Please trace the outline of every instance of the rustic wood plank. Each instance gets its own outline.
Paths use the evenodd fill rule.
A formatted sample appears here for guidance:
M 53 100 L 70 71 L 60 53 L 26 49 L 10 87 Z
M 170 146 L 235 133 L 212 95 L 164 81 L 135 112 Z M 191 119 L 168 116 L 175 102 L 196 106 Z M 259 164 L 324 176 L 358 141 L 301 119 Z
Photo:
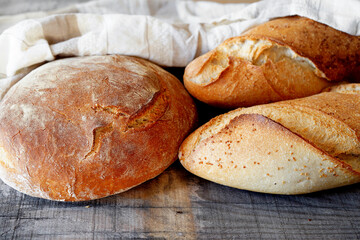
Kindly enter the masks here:
M 209 182 L 192 175 L 184 170 L 178 161 L 160 176 L 127 192 L 99 200 L 79 203 L 67 203 L 47 201 L 26 196 L 11 189 L 4 184 L 0 184 L 0 213 L 0 239 L 22 239 L 41 238 L 100 239 L 116 237 L 130 238 L 191 239 L 360 239 L 360 229 L 358 225 L 360 218 L 360 184 L 307 195 L 295 196 L 282 196 L 256 193 L 234 189 Z

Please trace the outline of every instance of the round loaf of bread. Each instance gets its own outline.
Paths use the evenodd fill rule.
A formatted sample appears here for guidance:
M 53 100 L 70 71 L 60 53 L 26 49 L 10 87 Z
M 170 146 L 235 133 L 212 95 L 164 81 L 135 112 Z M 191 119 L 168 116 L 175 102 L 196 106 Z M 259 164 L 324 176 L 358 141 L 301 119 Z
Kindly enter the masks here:
M 0 177 L 5 183 L 22 192 L 32 196 L 61 201 L 82 201 L 100 198 L 119 193 L 131 188 L 158 175 L 176 160 L 179 146 L 196 122 L 197 115 L 194 103 L 179 81 L 172 75 L 154 64 L 138 58 L 113 55 L 63 59 L 45 64 L 29 74 L 9 90 L 0 104 Z

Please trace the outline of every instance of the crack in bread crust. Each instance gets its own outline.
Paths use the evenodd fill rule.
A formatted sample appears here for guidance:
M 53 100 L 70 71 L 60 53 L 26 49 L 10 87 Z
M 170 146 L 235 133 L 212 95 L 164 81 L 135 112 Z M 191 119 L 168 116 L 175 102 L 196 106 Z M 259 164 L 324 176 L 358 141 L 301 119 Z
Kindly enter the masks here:
M 120 108 L 116 106 L 102 106 L 98 104 L 91 108 L 97 113 L 101 110 L 114 116 L 114 120 L 110 123 L 104 126 L 96 127 L 98 128 L 93 129 L 93 141 L 91 149 L 85 156 L 83 160 L 87 159 L 87 158 L 97 154 L 100 150 L 102 140 L 108 136 L 112 133 L 116 125 L 115 123 L 119 117 L 123 117 L 127 119 L 127 125 L 119 130 L 125 133 L 130 130 L 134 130 L 133 131 L 142 129 L 149 128 L 163 117 L 168 108 L 168 98 L 166 93 L 162 92 L 163 93 L 157 92 L 154 96 L 151 101 L 144 106 L 137 112 L 131 116 L 129 116 L 125 113 L 121 112 Z
M 95 128 L 94 130 L 93 128 L 93 141 L 91 149 L 85 156 L 83 160 L 87 159 L 87 158 L 96 154 L 100 151 L 101 143 L 102 139 L 113 132 L 113 122 L 105 126 Z
M 108 113 L 111 114 L 115 115 L 116 119 L 117 118 L 121 116 L 128 116 L 128 114 L 122 111 L 121 111 L 120 107 L 111 105 L 112 106 L 103 106 L 99 104 L 94 105 L 96 106 L 91 107 L 95 112 L 96 113 L 100 111 L 103 111 Z
M 165 90 L 162 92 L 157 92 L 149 103 L 147 104 L 137 112 L 131 116 L 130 117 L 127 123 L 127 126 L 125 130 L 126 131 L 133 129 L 147 128 L 150 127 L 163 117 L 166 112 L 168 108 L 168 97 L 166 92 Z

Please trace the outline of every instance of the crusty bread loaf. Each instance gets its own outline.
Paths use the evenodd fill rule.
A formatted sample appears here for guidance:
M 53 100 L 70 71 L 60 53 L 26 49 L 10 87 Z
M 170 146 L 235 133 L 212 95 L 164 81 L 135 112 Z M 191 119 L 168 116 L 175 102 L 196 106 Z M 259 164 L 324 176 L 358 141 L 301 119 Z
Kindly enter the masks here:
M 180 149 L 179 156 L 181 162 L 185 168 L 196 175 L 218 183 L 237 188 L 267 193 L 284 194 L 302 194 L 352 184 L 360 181 L 360 84 L 340 86 L 323 93 L 304 98 L 239 109 L 230 112 L 216 117 L 198 129 L 185 140 Z M 352 89 L 352 91 L 344 91 L 344 89 Z
M 213 106 L 229 108 L 244 107 L 267 103 L 304 97 L 319 93 L 325 88 L 333 85 L 335 81 L 360 81 L 360 37 L 352 36 L 325 25 L 303 17 L 286 17 L 273 20 L 251 29 L 241 36 L 232 38 L 225 41 L 215 49 L 196 59 L 187 66 L 184 75 L 184 84 L 188 91 L 196 98 Z
M 30 73 L 10 90 L 5 96 L 0 105 L 0 176 L 3 181 L 14 188 L 29 195 L 53 200 L 80 201 L 101 198 L 124 191 L 156 176 L 168 167 L 177 157 L 179 146 L 196 121 L 196 110 L 192 100 L 179 81 L 169 73 L 150 62 L 137 58 L 113 55 L 115 56 L 99 56 L 58 60 L 42 66 Z

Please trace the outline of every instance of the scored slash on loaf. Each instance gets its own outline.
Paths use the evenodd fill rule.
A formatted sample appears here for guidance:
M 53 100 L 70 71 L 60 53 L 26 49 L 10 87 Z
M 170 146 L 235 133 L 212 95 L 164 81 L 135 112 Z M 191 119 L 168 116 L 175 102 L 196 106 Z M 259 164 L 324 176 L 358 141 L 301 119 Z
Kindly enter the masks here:
M 295 16 L 276 19 L 265 23 L 247 31 L 243 35 L 226 40 L 216 48 L 192 61 L 186 68 L 184 76 L 184 84 L 190 94 L 201 101 L 214 106 L 227 108 L 246 107 L 261 104 L 304 97 L 319 93 L 325 88 L 335 84 L 339 81 L 360 81 L 360 38 L 341 32 L 330 27 L 307 18 Z
M 183 87 L 179 80 L 161 68 L 148 61 L 137 58 L 114 55 L 64 59 L 45 64 L 30 73 L 9 90 L 0 104 L 0 178 L 13 188 L 32 196 L 61 201 L 82 201 L 100 198 L 122 192 L 157 176 L 176 160 L 179 146 L 196 122 L 197 115 L 194 103 Z
M 191 134 L 181 145 L 179 156 L 180 161 L 185 168 L 194 174 L 206 179 L 225 185 L 237 188 L 266 193 L 285 194 L 303 194 L 342 186 L 360 182 L 360 107 L 360 84 L 348 84 L 327 89 L 326 92 L 304 98 L 234 110 L 214 118 Z

